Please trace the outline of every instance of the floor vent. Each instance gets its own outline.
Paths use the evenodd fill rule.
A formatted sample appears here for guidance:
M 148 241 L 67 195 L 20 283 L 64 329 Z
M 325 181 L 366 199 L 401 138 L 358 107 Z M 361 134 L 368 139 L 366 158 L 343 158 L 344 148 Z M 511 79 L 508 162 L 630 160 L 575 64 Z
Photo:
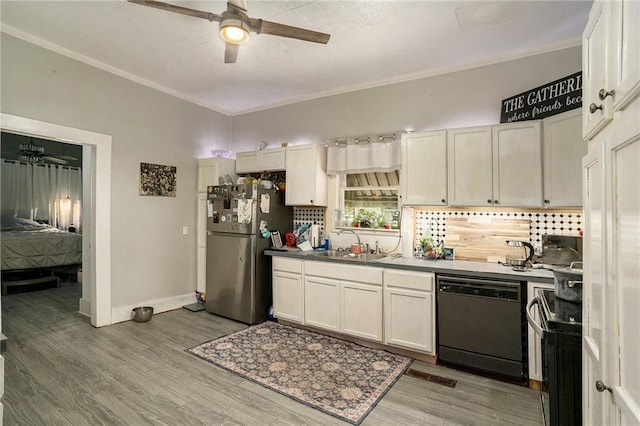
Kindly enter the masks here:
M 409 376 L 428 381 L 434 383 L 440 384 L 448 387 L 455 388 L 456 384 L 457 384 L 457 380 L 451 379 L 446 378 L 428 373 L 414 369 L 408 369 L 405 374 Z

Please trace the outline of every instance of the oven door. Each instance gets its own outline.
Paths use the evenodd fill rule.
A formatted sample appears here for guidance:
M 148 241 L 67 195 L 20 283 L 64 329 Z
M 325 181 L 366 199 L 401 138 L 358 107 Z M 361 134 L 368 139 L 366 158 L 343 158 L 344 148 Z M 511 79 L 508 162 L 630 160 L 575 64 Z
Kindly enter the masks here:
M 547 318 L 545 312 L 544 302 L 542 301 L 543 295 L 538 293 L 534 298 L 529 301 L 526 308 L 526 313 L 527 321 L 534 331 L 541 339 L 541 363 L 542 385 L 540 389 L 540 399 L 542 407 L 544 426 L 550 426 L 550 405 L 548 389 L 548 371 L 549 358 L 548 360 L 549 347 L 548 349 L 550 332 L 547 326 Z M 539 324 L 532 314 L 532 309 L 536 309 L 538 314 L 537 317 L 540 318 Z

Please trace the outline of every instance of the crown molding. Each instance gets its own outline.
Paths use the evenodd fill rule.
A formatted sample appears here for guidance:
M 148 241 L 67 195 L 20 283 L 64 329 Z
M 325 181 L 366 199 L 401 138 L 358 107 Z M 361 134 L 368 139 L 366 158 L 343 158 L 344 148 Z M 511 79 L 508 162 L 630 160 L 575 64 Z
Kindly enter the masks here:
M 276 102 L 253 108 L 236 111 L 222 110 L 211 105 L 206 104 L 187 95 L 115 67 L 109 65 L 17 29 L 7 25 L 2 25 L 0 31 L 20 39 L 113 74 L 167 94 L 229 117 L 233 117 L 318 99 L 395 84 L 407 82 L 481 67 L 565 49 L 582 45 L 582 39 L 578 37 L 521 52 L 505 55 L 485 61 L 480 61 L 458 66 L 436 68 L 421 72 L 403 75 L 362 84 L 349 86 L 293 98 L 280 102 Z
M 20 30 L 8 25 L 3 24 L 0 31 L 7 34 L 40 47 L 70 58 L 126 79 L 183 100 L 202 107 L 227 116 L 231 116 L 231 112 L 219 109 L 195 99 L 183 93 L 174 90 L 136 75 L 81 54 Z
M 563 41 L 543 46 L 539 48 L 501 56 L 490 60 L 477 62 L 458 66 L 436 68 L 425 71 L 375 81 L 359 85 L 349 86 L 332 90 L 324 91 L 320 94 L 314 94 L 295 98 L 285 101 L 251 109 L 231 113 L 232 117 L 266 110 L 312 100 L 364 90 L 400 83 L 412 81 L 446 74 L 468 70 L 537 55 L 570 48 L 583 45 L 581 37 L 577 37 Z

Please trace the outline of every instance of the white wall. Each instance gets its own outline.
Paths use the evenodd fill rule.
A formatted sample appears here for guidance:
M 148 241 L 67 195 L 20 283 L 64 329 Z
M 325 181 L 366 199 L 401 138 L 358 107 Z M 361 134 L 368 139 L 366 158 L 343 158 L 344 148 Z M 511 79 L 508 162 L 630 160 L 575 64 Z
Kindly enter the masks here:
M 272 141 L 271 148 L 285 141 L 296 144 L 311 143 L 321 143 L 330 138 L 411 129 L 416 131 L 499 123 L 501 100 L 581 70 L 581 46 L 570 48 L 510 61 L 437 76 L 327 97 L 233 117 L 232 138 L 233 142 L 232 149 L 236 152 L 255 149 L 260 140 Z
M 422 130 L 498 123 L 501 99 L 581 70 L 581 49 L 577 47 L 454 73 L 313 100 L 230 118 L 113 75 L 2 33 L 1 38 L 1 112 L 113 135 L 112 182 L 112 300 L 114 308 L 185 294 L 195 289 L 195 234 L 181 235 L 183 225 L 195 230 L 196 158 L 206 157 L 212 148 L 231 149 L 236 152 L 255 149 L 262 140 L 271 141 L 274 147 L 285 141 L 293 143 L 319 143 L 328 138 L 406 129 Z M 178 166 L 178 189 L 176 198 L 138 196 L 139 170 L 140 161 Z
M 112 135 L 112 200 L 111 209 L 112 303 L 114 308 L 185 294 L 195 290 L 196 157 L 206 157 L 209 149 L 229 147 L 231 118 L 178 99 L 6 35 L 2 33 L 1 44 L 1 104 L 2 112 L 44 121 Z M 143 197 L 138 195 L 140 162 L 172 165 L 177 167 L 177 197 Z M 188 226 L 191 231 L 187 237 L 182 235 L 182 226 Z

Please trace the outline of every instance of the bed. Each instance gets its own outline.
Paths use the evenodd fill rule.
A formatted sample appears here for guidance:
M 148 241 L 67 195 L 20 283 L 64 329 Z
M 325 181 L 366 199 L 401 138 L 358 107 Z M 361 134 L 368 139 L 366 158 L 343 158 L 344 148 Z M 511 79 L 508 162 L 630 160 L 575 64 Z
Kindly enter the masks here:
M 1 248 L 2 294 L 7 294 L 7 286 L 33 284 L 42 284 L 48 282 L 53 282 L 59 286 L 59 281 L 54 274 L 55 268 L 70 265 L 79 265 L 82 261 L 82 234 L 61 231 L 54 227 L 46 224 L 41 224 L 24 218 L 2 217 L 0 238 Z

